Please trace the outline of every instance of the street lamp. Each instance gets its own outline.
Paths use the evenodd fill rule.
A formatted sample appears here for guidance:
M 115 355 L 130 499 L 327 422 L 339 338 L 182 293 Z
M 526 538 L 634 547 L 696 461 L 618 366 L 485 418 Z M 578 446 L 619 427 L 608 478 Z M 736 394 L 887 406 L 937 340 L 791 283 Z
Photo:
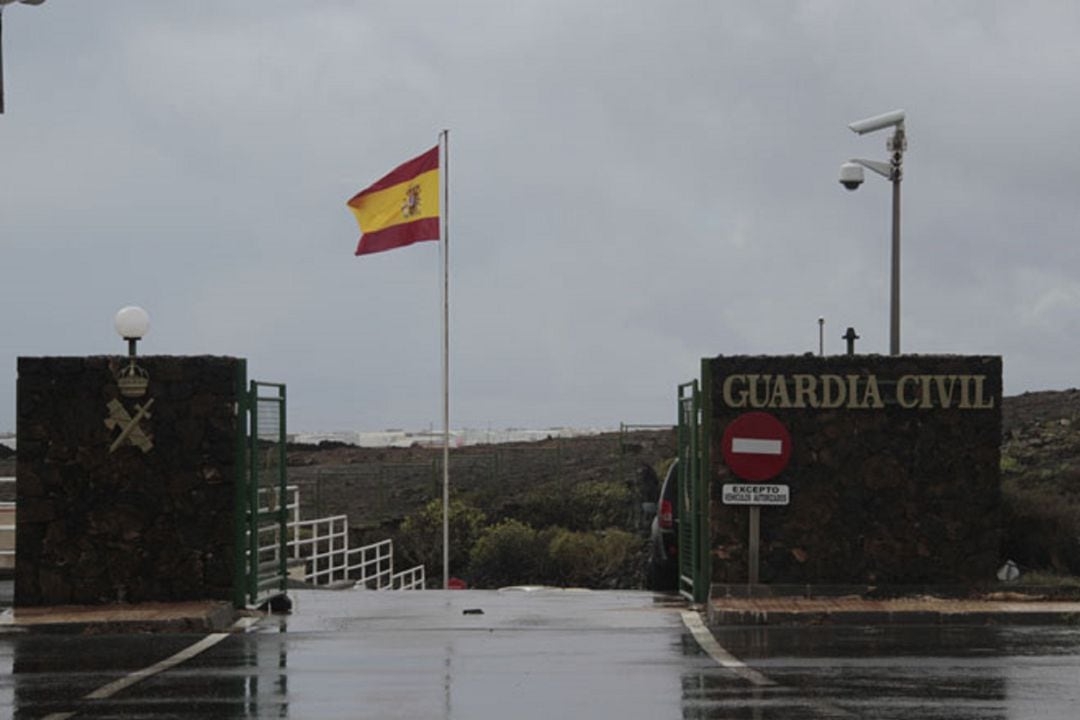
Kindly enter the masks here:
M 893 182 L 891 285 L 890 316 L 890 355 L 900 355 L 900 183 L 902 179 L 902 166 L 903 154 L 907 147 L 904 122 L 905 114 L 903 110 L 896 110 L 888 113 L 851 123 L 848 128 L 861 135 L 892 127 L 894 131 L 887 143 L 887 148 L 891 155 L 890 162 L 885 162 L 854 158 L 841 164 L 839 181 L 848 190 L 856 190 L 864 180 L 863 168 L 869 169 Z
M 121 395 L 128 397 L 141 397 L 145 392 L 148 385 L 149 376 L 147 372 L 136 364 L 136 348 L 138 340 L 142 339 L 149 330 L 150 322 L 149 315 L 143 308 L 136 306 L 127 306 L 118 311 L 114 319 L 114 326 L 118 334 L 128 342 L 128 350 L 129 364 L 117 373 L 117 380 Z
M 114 319 L 114 326 L 118 334 L 124 339 L 128 341 L 129 347 L 129 356 L 133 358 L 136 354 L 136 343 L 145 336 L 149 329 L 150 321 L 148 313 L 142 308 L 137 306 L 127 306 L 118 311 Z

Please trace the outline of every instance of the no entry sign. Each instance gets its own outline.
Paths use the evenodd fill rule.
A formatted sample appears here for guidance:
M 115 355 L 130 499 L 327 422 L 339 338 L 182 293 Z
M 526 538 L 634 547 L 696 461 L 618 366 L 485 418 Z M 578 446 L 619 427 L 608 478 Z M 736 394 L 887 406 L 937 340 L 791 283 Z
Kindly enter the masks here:
M 791 452 L 791 440 L 787 428 L 776 418 L 767 412 L 751 412 L 739 416 L 726 427 L 722 440 L 722 452 L 725 463 L 736 476 L 748 481 L 760 482 L 776 477 L 788 464 Z

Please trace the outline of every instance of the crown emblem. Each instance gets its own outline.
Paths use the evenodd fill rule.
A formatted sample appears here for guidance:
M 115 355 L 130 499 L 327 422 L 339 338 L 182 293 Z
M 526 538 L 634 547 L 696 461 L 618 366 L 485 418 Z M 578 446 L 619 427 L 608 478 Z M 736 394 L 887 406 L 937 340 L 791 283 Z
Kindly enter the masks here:
M 409 186 L 402 204 L 402 217 L 407 219 L 419 214 L 421 202 L 421 192 L 419 184 L 414 184 Z
M 147 371 L 134 363 L 134 358 L 130 363 L 116 373 L 117 384 L 121 395 L 125 397 L 132 398 L 142 397 L 146 392 L 149 381 L 149 375 Z

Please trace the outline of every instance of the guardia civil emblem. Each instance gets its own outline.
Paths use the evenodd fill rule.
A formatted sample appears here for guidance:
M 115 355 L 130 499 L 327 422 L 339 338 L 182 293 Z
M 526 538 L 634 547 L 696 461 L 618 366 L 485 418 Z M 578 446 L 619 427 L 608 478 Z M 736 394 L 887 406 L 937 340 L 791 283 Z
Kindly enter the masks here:
M 149 315 L 141 307 L 129 306 L 118 311 L 114 321 L 117 333 L 128 342 L 128 363 L 114 373 L 121 398 L 133 399 L 142 398 L 146 393 L 149 383 L 149 373 L 136 363 L 136 343 L 149 331 Z M 149 430 L 140 423 L 151 418 L 149 410 L 154 401 L 153 397 L 143 403 L 135 402 L 133 412 L 129 412 L 121 400 L 114 398 L 107 403 L 108 416 L 103 422 L 110 432 L 120 429 L 109 448 L 109 453 L 113 453 L 125 442 L 138 447 L 145 454 L 154 447 Z
M 109 453 L 113 453 L 121 446 L 126 443 L 136 446 L 145 454 L 153 448 L 152 437 L 148 429 L 141 425 L 142 420 L 151 420 L 150 408 L 154 401 L 153 397 L 143 403 L 135 402 L 133 412 L 129 412 L 121 400 L 114 398 L 107 403 L 108 417 L 103 421 L 106 427 L 111 433 L 119 427 L 120 431 L 109 448 Z M 149 373 L 135 363 L 135 355 L 131 355 L 128 364 L 115 374 L 120 397 L 129 399 L 142 398 L 146 393 L 149 381 Z
M 145 454 L 153 448 L 152 440 L 148 432 L 140 424 L 143 419 L 149 420 L 151 416 L 149 410 L 155 399 L 151 399 L 143 405 L 135 404 L 135 412 L 132 416 L 117 399 L 110 400 L 107 405 L 110 415 L 104 422 L 106 427 L 111 431 L 120 428 L 121 432 L 114 440 L 109 449 L 110 454 L 126 442 L 137 447 Z

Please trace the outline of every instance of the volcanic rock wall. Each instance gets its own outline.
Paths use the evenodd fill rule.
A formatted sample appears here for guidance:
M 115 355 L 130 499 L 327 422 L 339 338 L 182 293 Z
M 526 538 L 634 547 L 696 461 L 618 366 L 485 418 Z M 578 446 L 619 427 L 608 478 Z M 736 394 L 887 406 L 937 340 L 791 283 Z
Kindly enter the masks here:
M 105 357 L 18 358 L 17 438 L 18 452 L 16 489 L 18 510 L 15 604 L 19 606 L 208 599 L 231 600 L 234 579 L 236 454 L 240 438 L 236 412 L 239 389 L 243 387 L 244 361 L 232 357 L 138 357 L 138 364 L 149 373 L 149 386 L 142 398 L 121 397 L 115 374 L 128 364 L 125 358 Z
M 779 419 L 791 434 L 790 464 L 773 482 L 790 485 L 790 505 L 761 508 L 760 582 L 764 583 L 829 584 L 955 584 L 991 579 L 1000 559 L 1000 451 L 1002 390 L 1000 357 L 942 356 L 720 357 L 703 361 L 706 413 L 711 416 L 710 457 L 712 580 L 716 583 L 742 583 L 748 579 L 748 507 L 722 503 L 721 484 L 741 482 L 724 463 L 722 435 L 729 422 L 747 412 L 764 411 Z

